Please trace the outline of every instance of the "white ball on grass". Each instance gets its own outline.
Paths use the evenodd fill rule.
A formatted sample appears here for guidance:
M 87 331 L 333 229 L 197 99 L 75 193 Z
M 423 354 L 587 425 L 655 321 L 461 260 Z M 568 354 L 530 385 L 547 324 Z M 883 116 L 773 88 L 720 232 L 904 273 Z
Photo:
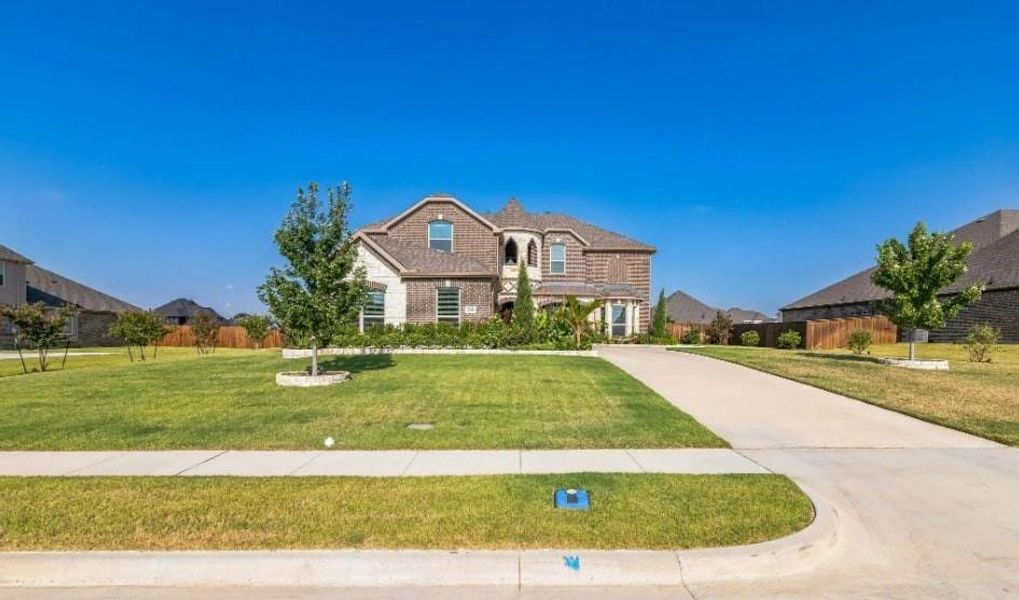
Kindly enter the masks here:
M 328 448 L 332 448 L 335 444 L 335 441 L 333 437 L 326 437 L 324 441 L 324 445 Z

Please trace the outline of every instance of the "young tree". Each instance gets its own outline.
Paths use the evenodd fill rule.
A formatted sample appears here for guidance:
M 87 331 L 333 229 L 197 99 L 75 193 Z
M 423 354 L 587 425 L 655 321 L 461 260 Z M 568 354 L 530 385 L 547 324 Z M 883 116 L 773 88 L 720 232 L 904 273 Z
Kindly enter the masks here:
M 258 289 L 259 299 L 268 306 L 271 314 L 287 333 L 288 339 L 312 349 L 312 376 L 319 375 L 318 350 L 329 343 L 343 325 L 354 323 L 368 295 L 365 270 L 357 265 L 356 247 L 352 244 L 348 227 L 348 214 L 350 210 L 350 187 L 345 183 L 328 190 L 328 204 L 322 210 L 318 198 L 318 185 L 312 181 L 307 192 L 299 188 L 296 199 L 275 235 L 275 242 L 286 263 L 282 269 L 272 268 L 265 282 Z
M 207 354 L 215 350 L 216 343 L 221 325 L 219 321 L 212 315 L 204 311 L 198 311 L 191 319 L 189 323 L 194 337 L 194 341 L 196 349 L 199 354 Z
M 589 329 L 590 325 L 590 316 L 596 310 L 603 306 L 604 301 L 600 299 L 585 303 L 580 301 L 574 296 L 566 296 L 564 306 L 560 309 L 563 317 L 570 326 L 573 332 L 576 347 L 580 347 L 582 342 L 583 336 Z
M 245 315 L 235 319 L 235 322 L 244 328 L 249 339 L 254 345 L 256 349 L 261 349 L 262 344 L 272 328 L 272 320 L 266 315 L 251 314 L 253 315 Z
M 893 237 L 878 246 L 877 267 L 871 278 L 874 284 L 889 291 L 891 296 L 876 303 L 876 309 L 899 326 L 908 329 L 936 329 L 942 327 L 965 307 L 980 298 L 983 286 L 973 285 L 945 299 L 939 298 L 939 291 L 956 282 L 966 271 L 966 260 L 972 250 L 972 244 L 966 242 L 956 245 L 952 234 L 940 232 L 928 232 L 923 222 L 918 222 L 908 237 L 908 247 Z M 909 360 L 915 360 L 916 356 L 914 336 L 909 337 Z
M 519 335 L 521 343 L 531 343 L 536 340 L 537 332 L 531 286 L 526 263 L 519 265 L 517 281 L 517 295 L 514 305 L 511 320 L 511 324 Z
M 654 310 L 652 322 L 652 329 L 651 331 L 652 337 L 660 339 L 668 336 L 668 317 L 665 292 L 664 287 L 660 292 L 659 298 Z
M 45 372 L 49 366 L 48 355 L 51 348 L 67 341 L 65 330 L 68 319 L 74 316 L 75 310 L 68 306 L 57 309 L 48 309 L 43 302 L 12 307 L 0 306 L 0 315 L 10 321 L 16 331 L 15 338 L 18 344 L 19 354 L 23 344 L 38 351 L 39 370 Z M 27 368 L 22 358 L 23 369 L 27 374 Z
M 146 362 L 146 346 L 153 345 L 152 359 L 156 359 L 158 344 L 172 329 L 165 324 L 163 316 L 151 311 L 130 311 L 117 314 L 117 319 L 111 326 L 109 330 L 110 335 L 124 340 L 131 362 L 134 362 L 134 355 L 132 351 L 132 346 L 137 346 L 139 350 L 139 361 Z
M 716 343 L 722 345 L 727 345 L 729 341 L 731 331 L 733 326 L 733 322 L 731 318 L 721 311 L 717 311 L 716 315 L 710 324 L 708 329 L 710 338 Z

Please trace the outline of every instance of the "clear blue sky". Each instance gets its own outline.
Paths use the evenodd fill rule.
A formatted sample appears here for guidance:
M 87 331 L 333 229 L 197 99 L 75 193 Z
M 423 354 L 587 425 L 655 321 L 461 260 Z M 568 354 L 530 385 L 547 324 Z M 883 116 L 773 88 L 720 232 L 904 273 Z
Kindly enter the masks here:
M 654 286 L 684 290 L 714 305 L 755 307 L 767 312 L 871 263 L 876 241 L 904 233 L 920 217 L 936 228 L 950 228 L 1000 207 L 1019 206 L 1019 3 L 858 2 L 626 3 L 585 1 L 574 4 L 537 2 L 463 3 L 163 3 L 7 2 L 0 12 L 0 241 L 43 265 L 146 307 L 187 295 L 229 314 L 257 308 L 254 289 L 276 258 L 271 236 L 300 182 L 352 182 L 358 224 L 398 211 L 429 192 L 448 191 L 481 210 L 496 209 L 512 194 L 532 210 L 568 212 L 657 245 Z

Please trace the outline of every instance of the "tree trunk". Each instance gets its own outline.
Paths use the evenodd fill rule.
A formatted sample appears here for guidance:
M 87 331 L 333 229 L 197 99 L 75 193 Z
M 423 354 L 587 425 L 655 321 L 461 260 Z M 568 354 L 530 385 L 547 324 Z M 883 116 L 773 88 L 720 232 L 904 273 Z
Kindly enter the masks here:
M 911 336 L 909 344 L 909 360 L 916 360 L 916 344 L 915 340 L 913 336 L 914 335 L 911 331 Z
M 319 373 L 318 366 L 318 350 L 317 343 L 313 341 L 312 346 L 312 370 L 311 375 L 316 377 Z
M 47 350 L 43 348 L 39 348 L 38 359 L 41 372 L 46 372 L 48 364 L 47 363 Z

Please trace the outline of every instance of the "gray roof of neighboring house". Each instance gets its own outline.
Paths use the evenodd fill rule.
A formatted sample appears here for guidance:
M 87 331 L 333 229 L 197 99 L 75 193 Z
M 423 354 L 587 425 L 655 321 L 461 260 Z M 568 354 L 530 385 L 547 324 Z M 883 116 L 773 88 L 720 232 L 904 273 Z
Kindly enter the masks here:
M 957 283 L 942 290 L 946 293 L 955 292 L 974 284 L 984 284 L 988 290 L 1019 287 L 1019 210 L 1000 210 L 952 231 L 958 241 L 968 241 L 974 245 L 974 250 L 967 261 L 968 270 Z M 871 267 L 787 305 L 782 310 L 869 302 L 887 297 L 888 292 L 872 283 L 871 276 L 876 267 Z
M 516 198 L 511 198 L 499 212 L 478 214 L 499 228 L 521 228 L 542 231 L 562 229 L 571 229 L 589 243 L 591 249 L 615 249 L 654 252 L 654 247 L 625 236 L 601 228 L 568 215 L 553 213 L 528 213 Z M 367 232 L 379 230 L 396 217 L 394 216 L 364 225 L 358 230 Z M 437 199 L 456 199 L 449 196 L 431 196 Z
M 384 235 L 373 234 L 367 237 L 406 269 L 403 275 L 428 274 L 457 275 L 482 275 L 496 277 L 494 271 L 476 259 L 461 254 L 444 252 L 399 241 Z
M 82 284 L 32 264 L 27 264 L 26 268 L 27 298 L 28 303 L 42 302 L 50 306 L 72 305 L 82 310 L 101 312 L 122 312 L 140 310 L 138 307 Z
M 0 245 L 0 260 L 19 263 L 29 264 L 33 262 L 33 261 L 5 246 Z
M 681 291 L 676 291 L 666 299 L 666 307 L 668 316 L 675 322 L 680 323 L 708 324 L 713 320 L 718 312 L 726 313 L 736 324 L 750 321 L 773 321 L 774 319 L 758 311 L 739 308 L 735 307 L 727 309 L 712 307 Z
M 190 299 L 184 298 L 178 298 L 152 310 L 157 313 L 167 317 L 184 317 L 191 318 L 202 312 L 209 314 L 221 321 L 227 321 L 223 317 L 210 307 L 203 306 Z

